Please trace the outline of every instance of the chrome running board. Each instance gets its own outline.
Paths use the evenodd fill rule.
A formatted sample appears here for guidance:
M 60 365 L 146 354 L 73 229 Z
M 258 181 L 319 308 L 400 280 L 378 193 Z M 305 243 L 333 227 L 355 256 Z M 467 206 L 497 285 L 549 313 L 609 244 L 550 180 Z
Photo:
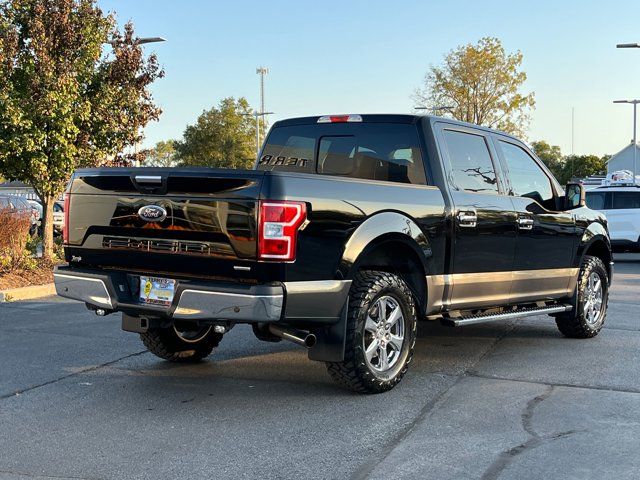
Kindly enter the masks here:
M 511 312 L 454 318 L 443 318 L 442 321 L 443 324 L 456 327 L 476 324 L 504 320 L 509 320 L 538 315 L 564 312 L 572 310 L 572 305 L 556 305 L 556 306 L 532 308 L 523 309 Z

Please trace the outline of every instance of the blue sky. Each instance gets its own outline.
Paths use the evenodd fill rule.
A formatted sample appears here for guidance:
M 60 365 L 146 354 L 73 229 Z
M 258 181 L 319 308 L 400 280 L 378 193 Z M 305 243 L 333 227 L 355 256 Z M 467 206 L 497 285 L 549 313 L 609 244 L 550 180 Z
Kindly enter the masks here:
M 632 133 L 632 106 L 611 104 L 614 99 L 640 98 L 640 49 L 616 50 L 616 42 L 640 42 L 640 2 L 636 0 L 610 2 L 590 1 L 451 1 L 296 1 L 98 0 L 103 10 L 116 12 L 120 24 L 132 19 L 139 36 L 164 36 L 168 42 L 144 47 L 157 53 L 167 75 L 152 87 L 155 99 L 164 110 L 161 120 L 146 127 L 146 147 L 168 138 L 180 138 L 186 124 L 193 123 L 199 114 L 228 96 L 244 97 L 257 106 L 259 94 L 256 66 L 265 65 L 271 69 L 266 81 L 266 109 L 277 113 L 270 120 L 295 116 L 334 113 L 358 113 L 411 112 L 414 105 L 409 96 L 421 83 L 429 65 L 439 63 L 448 50 L 488 35 L 500 38 L 508 51 L 521 50 L 524 56 L 523 68 L 529 76 L 524 89 L 535 92 L 537 104 L 528 134 L 529 140 L 543 139 L 561 146 L 564 153 L 571 153 L 571 109 L 575 107 L 575 153 L 615 153 L 630 141 Z

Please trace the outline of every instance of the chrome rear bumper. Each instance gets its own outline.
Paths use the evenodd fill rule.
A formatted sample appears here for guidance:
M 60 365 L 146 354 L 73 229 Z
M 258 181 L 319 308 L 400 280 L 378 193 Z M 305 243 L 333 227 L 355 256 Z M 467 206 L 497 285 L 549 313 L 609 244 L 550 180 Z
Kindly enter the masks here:
M 105 283 L 102 279 L 54 272 L 54 279 L 56 291 L 59 296 L 73 299 L 85 302 L 85 303 L 108 309 L 113 309 L 114 307 L 112 300 Z
M 281 317 L 284 297 L 283 293 L 269 295 L 251 294 L 240 294 L 225 292 L 219 292 L 190 289 L 185 289 L 181 293 L 177 306 L 172 316 L 176 319 L 196 320 L 213 318 L 233 321 L 250 322 L 254 321 L 273 322 L 279 321 Z
M 320 324 L 332 324 L 338 321 L 347 297 L 351 281 L 330 281 L 287 282 L 264 285 L 250 285 L 214 282 L 177 281 L 173 305 L 166 307 L 139 303 L 134 288 L 136 276 L 122 272 L 109 272 L 61 267 L 57 267 L 53 274 L 58 295 L 86 303 L 91 308 L 101 308 L 110 311 L 121 311 L 131 315 L 138 315 L 185 320 L 220 320 L 243 323 L 273 322 L 286 321 L 290 323 L 302 322 Z

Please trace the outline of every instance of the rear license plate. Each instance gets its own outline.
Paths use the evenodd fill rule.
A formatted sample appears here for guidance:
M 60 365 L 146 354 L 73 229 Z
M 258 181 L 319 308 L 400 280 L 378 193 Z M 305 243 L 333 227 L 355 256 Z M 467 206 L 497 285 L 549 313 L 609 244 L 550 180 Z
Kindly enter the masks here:
M 175 291 L 175 280 L 155 277 L 140 276 L 140 288 L 139 299 L 141 303 L 165 306 L 170 306 L 173 300 Z

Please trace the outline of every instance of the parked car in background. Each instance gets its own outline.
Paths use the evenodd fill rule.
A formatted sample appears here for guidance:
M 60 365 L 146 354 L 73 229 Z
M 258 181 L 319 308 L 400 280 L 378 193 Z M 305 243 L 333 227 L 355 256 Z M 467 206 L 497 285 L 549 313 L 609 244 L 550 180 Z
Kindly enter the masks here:
M 632 178 L 627 176 L 618 181 L 610 181 L 606 184 L 586 192 L 586 203 L 592 209 L 600 211 L 605 214 L 608 222 L 612 248 L 614 252 L 640 252 L 640 185 L 633 183 Z
M 43 215 L 43 208 L 40 202 L 36 201 L 38 200 L 27 199 L 27 201 L 36 214 L 38 222 L 40 223 Z
M 37 213 L 25 199 L 21 197 L 12 195 L 0 195 L 0 209 L 8 208 L 19 214 L 24 214 L 28 215 L 31 223 L 30 230 L 30 234 L 33 235 L 37 233 L 38 223 Z
M 63 202 L 55 201 L 53 208 L 53 222 L 54 234 L 58 235 L 62 234 L 64 226 L 64 206 Z
M 42 222 L 43 212 L 43 208 L 40 202 L 36 200 L 27 199 L 27 201 L 31 207 L 36 217 L 37 223 L 37 231 L 40 236 L 41 233 Z

